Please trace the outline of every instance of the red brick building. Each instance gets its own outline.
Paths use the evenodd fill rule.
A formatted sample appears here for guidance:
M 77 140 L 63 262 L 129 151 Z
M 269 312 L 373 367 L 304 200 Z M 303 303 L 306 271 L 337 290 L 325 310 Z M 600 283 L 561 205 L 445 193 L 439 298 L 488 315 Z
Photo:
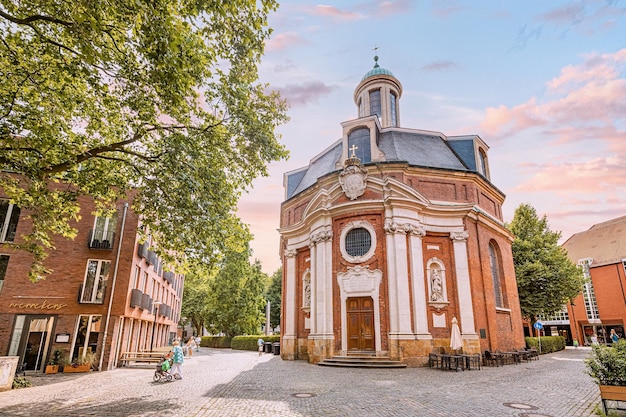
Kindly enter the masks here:
M 42 371 L 56 348 L 62 350 L 66 358 L 76 358 L 90 351 L 96 355 L 101 371 L 114 368 L 121 352 L 149 350 L 168 343 L 176 331 L 179 318 L 184 277 L 169 270 L 151 249 L 150 242 L 140 244 L 138 230 L 142 223 L 125 202 L 118 202 L 116 215 L 108 218 L 94 216 L 95 205 L 88 198 L 80 198 L 82 219 L 74 225 L 79 232 L 74 240 L 55 239 L 56 248 L 45 261 L 45 267 L 53 271 L 44 280 L 34 283 L 27 278 L 32 259 L 28 253 L 9 250 L 5 242 L 18 242 L 31 226 L 26 213 L 5 200 L 0 200 L 0 323 L 0 351 L 2 355 L 19 356 L 27 370 Z
M 610 343 L 609 337 L 611 330 L 615 330 L 620 338 L 624 338 L 624 323 L 626 319 L 626 216 L 618 218 L 594 225 L 586 231 L 574 234 L 562 245 L 567 251 L 571 261 L 581 266 L 588 281 L 583 288 L 581 294 L 567 307 L 571 334 L 573 338 L 578 340 L 580 344 L 591 345 L 591 337 L 596 333 L 599 343 Z
M 305 359 L 314 363 L 335 356 L 356 353 L 388 357 L 413 365 L 423 365 L 434 347 L 450 347 L 453 318 L 458 319 L 465 353 L 524 347 L 523 331 L 511 250 L 512 237 L 502 221 L 502 205 L 506 196 L 491 183 L 486 143 L 476 135 L 448 137 L 441 133 L 400 127 L 400 101 L 402 86 L 392 73 L 377 65 L 364 76 L 353 94 L 359 117 L 342 123 L 342 137 L 313 159 L 308 166 L 285 174 L 286 200 L 282 203 L 280 231 L 283 254 L 283 289 L 281 331 L 281 356 L 285 359 Z

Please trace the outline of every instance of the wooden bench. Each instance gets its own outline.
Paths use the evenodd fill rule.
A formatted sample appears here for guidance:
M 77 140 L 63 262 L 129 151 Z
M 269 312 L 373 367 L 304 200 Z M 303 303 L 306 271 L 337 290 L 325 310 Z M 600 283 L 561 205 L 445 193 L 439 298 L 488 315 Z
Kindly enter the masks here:
M 157 351 L 153 352 L 123 352 L 120 356 L 120 362 L 121 366 L 127 366 L 130 362 L 137 363 L 158 363 L 162 361 L 167 352 L 162 352 Z

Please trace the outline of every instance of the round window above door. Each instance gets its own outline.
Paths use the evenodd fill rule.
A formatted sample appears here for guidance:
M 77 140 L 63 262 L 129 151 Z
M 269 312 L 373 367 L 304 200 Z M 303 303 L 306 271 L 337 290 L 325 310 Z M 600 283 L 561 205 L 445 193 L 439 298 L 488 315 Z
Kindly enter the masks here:
M 374 229 L 371 224 L 365 221 L 356 221 L 347 224 L 342 231 L 340 239 L 340 249 L 343 258 L 352 263 L 361 263 L 371 258 L 375 254 L 376 240 L 376 235 Z

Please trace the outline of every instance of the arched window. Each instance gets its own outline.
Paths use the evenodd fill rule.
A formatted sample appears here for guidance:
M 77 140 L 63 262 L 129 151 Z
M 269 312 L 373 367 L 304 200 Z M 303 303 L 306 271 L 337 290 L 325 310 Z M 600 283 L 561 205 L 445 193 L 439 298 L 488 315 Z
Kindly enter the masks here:
M 495 304 L 497 308 L 506 308 L 506 290 L 504 284 L 503 275 L 501 271 L 501 265 L 500 261 L 499 250 L 494 242 L 489 242 L 489 255 L 494 292 Z
M 479 173 L 488 178 L 487 171 L 487 160 L 485 152 L 481 149 L 479 150 L 479 154 L 478 169 Z
M 370 133 L 369 129 L 365 128 L 360 128 L 351 132 L 348 136 L 348 157 L 352 156 L 352 152 L 350 149 L 354 146 L 356 147 L 355 151 L 355 155 L 360 159 L 363 164 L 371 162 L 371 156 Z
M 395 93 L 391 92 L 390 95 L 390 104 L 391 122 L 391 126 L 396 127 L 397 127 L 397 97 Z
M 379 89 L 377 90 L 372 91 L 369 93 L 370 97 L 370 115 L 376 115 L 380 118 L 382 117 L 381 102 L 381 93 Z

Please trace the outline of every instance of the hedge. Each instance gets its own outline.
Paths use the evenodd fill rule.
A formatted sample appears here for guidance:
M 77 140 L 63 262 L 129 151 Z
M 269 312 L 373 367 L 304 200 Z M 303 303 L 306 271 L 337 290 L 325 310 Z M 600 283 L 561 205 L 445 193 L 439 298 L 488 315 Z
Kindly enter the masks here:
M 202 336 L 200 345 L 201 347 L 220 348 L 231 348 L 231 342 L 232 338 L 224 336 Z
M 565 349 L 566 343 L 564 337 L 560 336 L 545 336 L 541 338 L 541 354 L 545 354 L 554 352 L 559 351 Z M 539 349 L 539 341 L 537 337 L 525 337 L 526 345 L 529 348 L 534 348 Z
M 280 335 L 248 335 L 246 336 L 236 336 L 232 339 L 231 344 L 232 349 L 240 350 L 244 350 L 257 351 L 258 349 L 257 341 L 260 338 L 264 340 L 264 342 L 280 342 Z

